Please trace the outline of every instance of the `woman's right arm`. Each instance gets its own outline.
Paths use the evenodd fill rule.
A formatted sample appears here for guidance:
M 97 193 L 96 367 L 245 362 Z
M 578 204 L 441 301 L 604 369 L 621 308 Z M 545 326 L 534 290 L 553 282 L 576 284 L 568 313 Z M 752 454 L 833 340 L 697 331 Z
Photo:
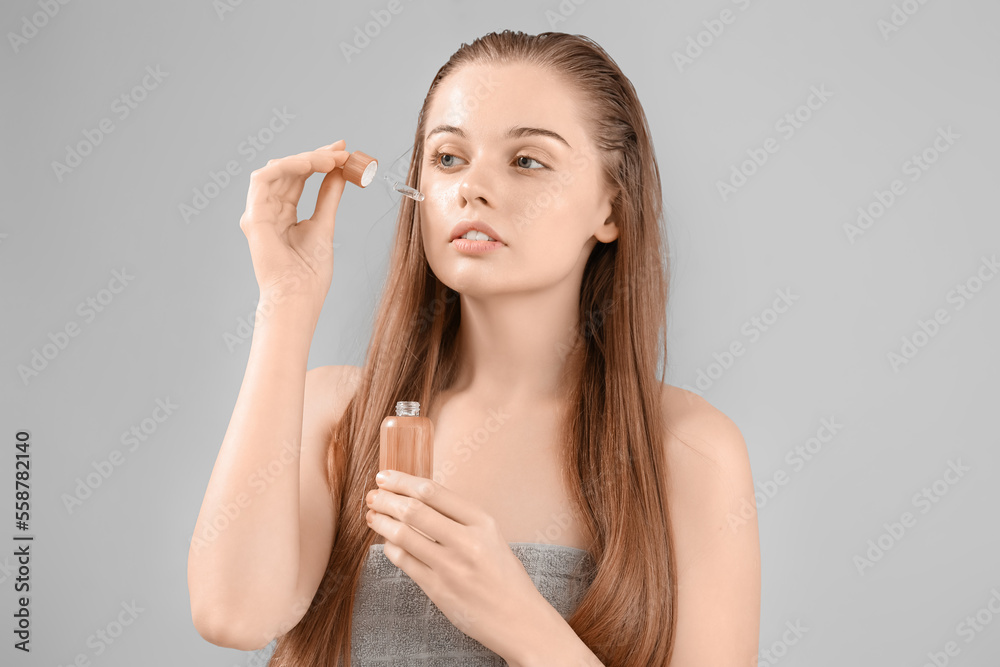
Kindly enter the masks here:
M 206 490 L 189 551 L 188 578 L 193 623 L 200 634 L 213 644 L 246 650 L 259 648 L 290 629 L 301 618 L 317 589 L 331 551 L 335 516 L 323 478 L 327 438 L 332 424 L 331 395 L 342 382 L 342 367 L 324 367 L 306 371 L 310 344 L 331 279 L 334 214 L 345 184 L 341 167 L 349 155 L 339 142 L 320 149 L 276 160 L 252 174 L 247 209 L 240 223 L 249 243 L 260 295 L 246 373 Z M 315 172 L 326 172 L 313 218 L 296 224 L 296 205 L 306 179 Z

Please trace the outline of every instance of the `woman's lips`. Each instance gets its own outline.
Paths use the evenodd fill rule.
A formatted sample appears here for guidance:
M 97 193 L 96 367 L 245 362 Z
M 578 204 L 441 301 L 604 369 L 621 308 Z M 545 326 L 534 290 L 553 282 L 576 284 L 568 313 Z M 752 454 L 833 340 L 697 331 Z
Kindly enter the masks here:
M 499 233 L 482 220 L 461 220 L 453 229 L 451 235 L 452 240 L 465 236 L 470 231 L 476 231 L 486 235 L 499 242 L 504 242 Z
M 499 241 L 483 241 L 461 238 L 457 238 L 450 242 L 450 245 L 460 252 L 467 254 L 484 254 L 492 252 L 504 247 L 503 243 Z

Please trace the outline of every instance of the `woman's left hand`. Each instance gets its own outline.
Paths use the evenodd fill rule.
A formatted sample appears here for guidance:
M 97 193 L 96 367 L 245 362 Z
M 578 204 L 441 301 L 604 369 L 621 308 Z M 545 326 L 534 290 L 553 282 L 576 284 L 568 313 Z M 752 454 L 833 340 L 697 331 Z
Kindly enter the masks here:
M 504 658 L 514 654 L 533 620 L 544 616 L 539 605 L 549 603 L 540 593 L 502 535 L 496 520 L 477 505 L 433 480 L 390 469 L 379 474 L 386 474 L 384 483 L 377 477 L 380 488 L 369 492 L 366 499 L 370 508 L 366 515 L 370 527 L 386 539 L 384 550 L 386 557 L 409 576 L 457 628 Z

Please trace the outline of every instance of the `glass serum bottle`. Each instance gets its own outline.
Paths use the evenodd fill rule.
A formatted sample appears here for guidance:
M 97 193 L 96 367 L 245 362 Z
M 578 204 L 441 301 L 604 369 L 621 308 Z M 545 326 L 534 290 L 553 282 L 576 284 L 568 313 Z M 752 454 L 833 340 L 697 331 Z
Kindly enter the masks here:
M 401 471 L 411 475 L 432 479 L 433 473 L 433 450 L 434 432 L 433 423 L 428 417 L 419 415 L 420 402 L 410 401 L 398 401 L 396 405 L 396 414 L 385 417 L 380 426 L 379 470 L 391 469 Z M 414 530 L 432 541 L 437 541 L 414 527 Z M 375 543 L 384 543 L 384 537 L 378 536 Z
M 380 443 L 379 470 L 389 469 L 402 471 L 412 475 L 431 479 L 433 474 L 433 424 L 428 417 L 419 415 L 420 403 L 415 401 L 398 401 L 396 405 L 396 414 L 385 417 L 380 425 Z

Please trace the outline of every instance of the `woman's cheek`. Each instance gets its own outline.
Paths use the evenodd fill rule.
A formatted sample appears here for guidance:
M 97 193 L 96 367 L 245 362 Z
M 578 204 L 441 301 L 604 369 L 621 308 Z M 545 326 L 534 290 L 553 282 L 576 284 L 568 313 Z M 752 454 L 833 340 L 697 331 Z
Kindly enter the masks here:
M 530 192 L 522 192 L 512 197 L 511 206 L 510 224 L 514 227 L 518 235 L 535 233 L 535 228 L 550 218 L 553 201 L 552 197 L 547 195 L 542 191 L 534 191 Z M 542 227 L 548 227 L 545 223 Z
M 456 193 L 454 188 L 443 187 L 439 184 L 432 184 L 420 191 L 426 196 L 423 201 L 416 204 L 420 212 L 421 231 L 425 240 L 425 247 L 428 243 L 437 248 L 443 248 L 450 240 L 451 231 L 459 220 L 463 217 L 461 208 L 456 201 Z
M 418 204 L 424 233 L 428 233 L 432 236 L 448 235 L 455 222 L 449 223 L 449 212 L 454 210 L 452 203 L 455 194 L 441 189 L 438 185 L 432 184 L 420 191 L 426 196 L 424 200 Z
M 558 194 L 554 195 L 551 191 L 545 191 L 533 195 L 525 201 L 516 218 L 520 233 L 528 233 L 546 237 L 547 240 L 555 240 L 569 231 L 566 226 L 567 220 L 573 220 L 566 208 L 566 201 Z

